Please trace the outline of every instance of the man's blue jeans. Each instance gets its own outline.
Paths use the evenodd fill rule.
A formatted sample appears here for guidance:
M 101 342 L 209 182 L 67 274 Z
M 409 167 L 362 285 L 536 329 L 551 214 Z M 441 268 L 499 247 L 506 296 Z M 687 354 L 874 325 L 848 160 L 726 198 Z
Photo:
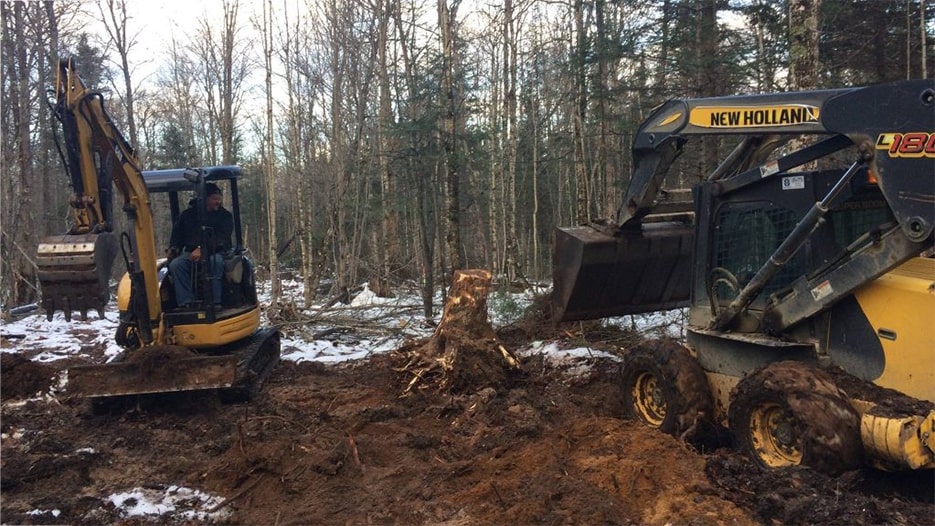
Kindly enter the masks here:
M 195 263 L 191 259 L 191 252 L 185 251 L 169 263 L 169 271 L 173 278 L 177 306 L 182 306 L 194 303 L 200 299 L 195 296 L 196 288 L 194 270 Z M 224 258 L 222 253 L 216 253 L 209 257 L 210 267 L 210 274 L 209 279 L 212 285 L 213 301 L 216 305 L 221 303 L 222 286 L 221 279 L 224 268 Z

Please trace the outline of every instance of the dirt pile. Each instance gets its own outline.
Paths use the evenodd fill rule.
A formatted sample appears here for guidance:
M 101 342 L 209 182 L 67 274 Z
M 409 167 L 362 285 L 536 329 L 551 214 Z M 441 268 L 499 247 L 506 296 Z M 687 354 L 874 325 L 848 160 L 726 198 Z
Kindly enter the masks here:
M 473 394 L 435 397 L 423 392 L 400 398 L 403 386 L 390 368 L 390 361 L 381 357 L 361 366 L 340 371 L 348 390 L 322 389 L 333 380 L 334 370 L 286 366 L 286 376 L 298 375 L 310 381 L 278 380 L 268 388 L 269 399 L 278 403 L 238 423 L 236 444 L 219 457 L 205 482 L 215 492 L 237 496 L 238 517 L 246 524 L 266 522 L 275 517 L 280 524 L 601 524 L 661 524 L 688 520 L 698 524 L 753 524 L 745 512 L 719 497 L 704 475 L 704 459 L 676 441 L 612 417 L 594 394 L 613 390 L 599 378 L 570 379 L 540 364 L 539 374 L 504 389 L 485 388 Z
M 35 396 L 41 393 L 47 393 L 58 373 L 57 369 L 48 365 L 32 361 L 17 353 L 5 353 L 0 353 L 0 399 L 7 401 L 15 399 L 22 399 Z

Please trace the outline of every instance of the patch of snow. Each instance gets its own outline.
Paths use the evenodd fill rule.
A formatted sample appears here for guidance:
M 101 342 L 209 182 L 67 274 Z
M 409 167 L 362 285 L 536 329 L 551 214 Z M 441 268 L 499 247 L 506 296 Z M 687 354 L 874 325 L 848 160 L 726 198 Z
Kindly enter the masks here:
M 224 499 L 198 490 L 172 485 L 164 489 L 142 488 L 138 487 L 125 492 L 110 495 L 105 499 L 114 505 L 122 517 L 162 517 L 171 514 L 172 518 L 200 521 L 225 519 L 229 512 L 225 509 L 217 511 L 210 511 L 223 503 Z
M 81 320 L 79 316 L 74 316 L 71 322 L 65 320 L 63 313 L 57 312 L 49 322 L 44 314 L 35 314 L 16 320 L 4 321 L 0 327 L 0 335 L 17 335 L 13 346 L 0 348 L 0 352 L 15 352 L 19 349 L 27 349 L 40 352 L 32 359 L 39 362 L 50 362 L 66 358 L 91 356 L 85 349 L 92 348 L 103 349 L 105 355 L 109 357 L 116 356 L 121 350 L 114 340 L 113 336 L 118 324 L 118 314 L 113 310 L 106 310 L 103 317 L 99 317 L 96 311 L 88 312 L 88 320 Z M 111 304 L 107 309 L 115 309 L 116 305 Z
M 675 309 L 667 311 L 663 311 L 609 318 L 605 319 L 604 323 L 608 325 L 614 325 L 625 328 L 629 328 L 649 338 L 670 338 L 681 339 L 685 337 L 684 328 L 688 318 L 688 309 Z
M 24 430 L 21 428 L 14 428 L 13 433 L 4 433 L 0 434 L 0 439 L 6 440 L 10 439 L 17 440 L 21 439 L 24 435 Z
M 369 287 L 369 283 L 364 283 L 362 292 L 355 296 L 351 302 L 351 306 L 356 307 L 373 305 L 380 299 Z
M 562 349 L 554 342 L 535 341 L 528 347 L 517 351 L 518 356 L 525 356 L 542 355 L 545 361 L 553 366 L 562 368 L 568 377 L 579 377 L 591 372 L 594 358 L 602 358 L 619 361 L 619 356 L 599 350 L 583 347 L 568 349 Z
M 33 516 L 37 516 L 50 515 L 55 518 L 60 517 L 61 511 L 57 509 L 49 510 L 44 510 L 34 509 L 27 512 L 27 515 Z
M 568 349 L 562 349 L 558 347 L 557 343 L 552 342 L 533 341 L 529 347 L 518 352 L 522 355 L 529 356 L 538 354 L 542 354 L 551 363 L 557 365 L 561 365 L 577 361 L 582 359 L 599 358 L 607 358 L 618 360 L 619 356 L 599 350 L 583 347 Z

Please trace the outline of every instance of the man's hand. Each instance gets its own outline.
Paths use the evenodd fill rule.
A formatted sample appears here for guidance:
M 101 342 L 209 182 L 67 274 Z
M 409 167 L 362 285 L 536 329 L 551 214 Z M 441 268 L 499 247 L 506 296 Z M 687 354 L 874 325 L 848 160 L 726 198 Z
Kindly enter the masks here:
M 201 258 L 202 254 L 201 247 L 199 246 L 190 253 L 190 259 L 194 262 L 199 262 Z

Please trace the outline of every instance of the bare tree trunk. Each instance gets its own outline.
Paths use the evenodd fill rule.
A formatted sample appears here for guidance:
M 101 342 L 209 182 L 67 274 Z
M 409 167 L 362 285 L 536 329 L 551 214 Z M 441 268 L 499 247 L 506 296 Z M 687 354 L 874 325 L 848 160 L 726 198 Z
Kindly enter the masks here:
M 46 196 L 48 202 L 58 202 L 63 193 L 61 185 L 56 184 L 53 177 L 56 154 L 54 143 L 52 117 L 50 111 L 39 111 L 39 117 L 38 128 L 40 132 L 39 153 L 40 157 L 38 165 L 40 181 L 40 195 Z M 42 2 L 49 30 L 49 46 L 48 53 L 39 53 L 39 61 L 38 82 L 40 86 L 52 86 L 54 81 L 53 76 L 57 70 L 59 42 L 58 20 L 54 8 L 54 2 L 49 0 Z M 43 206 L 42 211 L 43 216 L 40 226 L 42 232 L 58 232 L 56 207 L 50 206 Z
M 926 1 L 920 1 L 920 28 L 921 74 L 919 78 L 924 79 L 929 78 L 927 69 L 928 65 L 927 58 L 927 36 L 928 36 L 926 28 Z
M 532 150 L 531 154 L 532 170 L 531 174 L 533 206 L 531 217 L 532 227 L 532 255 L 533 275 L 536 280 L 541 278 L 539 261 L 540 263 L 539 230 L 538 222 L 539 210 L 539 135 L 540 131 L 539 127 L 540 83 L 536 81 L 533 91 L 529 115 L 532 131 Z
M 316 232 L 314 202 L 316 198 L 312 183 L 316 144 L 316 132 L 309 116 L 315 113 L 316 101 L 312 78 L 312 67 L 307 58 L 307 33 L 303 33 L 304 21 L 301 14 L 297 13 L 295 22 L 291 22 L 289 10 L 284 9 L 285 31 L 282 53 L 287 91 L 287 106 L 288 118 L 285 170 L 298 178 L 295 182 L 298 230 L 296 234 L 300 248 L 300 268 L 304 286 L 303 304 L 307 309 L 315 299 L 320 273 L 316 262 L 325 260 L 315 252 L 314 242 Z
M 269 247 L 269 264 L 271 288 L 270 308 L 277 308 L 282 293 L 279 279 L 277 245 L 277 201 L 275 179 L 275 146 L 272 87 L 272 70 L 273 34 L 274 30 L 272 0 L 266 0 L 263 11 L 263 48 L 265 63 L 266 111 L 266 155 L 265 164 L 267 191 L 267 216 Z
M 669 36 L 672 17 L 672 9 L 671 0 L 663 0 L 662 5 L 662 18 L 660 23 L 661 37 L 659 45 L 659 57 L 654 84 L 654 88 L 657 93 L 665 91 L 668 68 L 668 57 L 670 41 Z
M 106 31 L 119 56 L 119 64 L 124 84 L 124 102 L 131 145 L 136 149 L 139 145 L 137 128 L 135 116 L 134 91 L 131 79 L 131 70 L 128 58 L 129 51 L 136 43 L 136 35 L 131 36 L 128 34 L 127 21 L 128 21 L 126 0 L 99 0 L 98 7 Z
M 757 46 L 756 86 L 759 92 L 771 91 L 771 83 L 767 83 L 767 78 L 771 78 L 765 71 L 766 56 L 765 45 L 765 36 L 766 32 L 764 26 L 764 21 L 760 20 L 760 11 L 756 9 L 753 13 L 753 23 Z
M 234 145 L 236 132 L 235 117 L 235 85 L 243 78 L 235 79 L 235 41 L 238 31 L 238 22 L 239 0 L 230 1 L 224 0 L 224 15 L 223 32 L 221 36 L 221 60 L 222 72 L 220 80 L 219 107 L 219 123 L 220 131 L 222 163 L 232 165 L 235 161 Z M 275 245 L 271 244 L 270 249 L 271 254 L 276 251 Z
M 517 44 L 515 15 L 513 0 L 504 0 L 503 54 L 504 88 L 504 121 L 506 125 L 505 150 L 505 168 L 507 175 L 509 193 L 507 199 L 505 237 L 506 235 L 506 279 L 511 282 L 522 275 L 519 253 L 517 227 L 516 157 L 518 148 L 517 135 L 517 98 L 516 93 L 517 71 Z
M 597 83 L 594 87 L 597 97 L 596 118 L 599 124 L 599 135 L 597 139 L 595 164 L 596 180 L 595 185 L 601 217 L 607 218 L 612 216 L 616 211 L 612 189 L 612 183 L 609 179 L 608 158 L 610 135 L 609 124 L 608 103 L 609 66 L 607 29 L 605 19 L 606 4 L 604 0 L 596 0 L 595 5 L 596 52 L 598 65 Z
M 378 70 L 380 93 L 380 116 L 377 127 L 377 153 L 381 176 L 382 238 L 377 242 L 379 270 L 374 291 L 380 296 L 387 297 L 391 296 L 390 283 L 392 276 L 400 262 L 399 215 L 397 204 L 396 175 L 393 171 L 390 161 L 390 156 L 395 149 L 388 130 L 393 126 L 392 103 L 389 78 L 389 63 L 387 57 L 388 35 L 392 0 L 377 0 L 379 7 L 377 11 L 378 21 L 378 34 L 377 48 L 379 64 Z
M 205 139 L 206 160 L 211 164 L 233 164 L 237 162 L 237 121 L 243 93 L 243 84 L 249 74 L 250 66 L 248 54 L 251 48 L 250 40 L 242 35 L 238 20 L 239 0 L 223 0 L 223 22 L 218 36 L 215 21 L 204 19 L 199 20 L 199 30 L 195 44 L 202 71 L 201 81 L 210 120 L 204 133 Z
M 588 176 L 587 164 L 585 159 L 587 149 L 585 143 L 586 139 L 584 131 L 587 105 L 587 87 L 585 63 L 587 50 L 587 37 L 584 22 L 584 0 L 575 0 L 574 9 L 576 44 L 574 65 L 575 85 L 575 102 L 573 120 L 574 156 L 574 166 L 576 186 L 576 198 L 575 217 L 576 223 L 581 224 L 587 223 L 590 219 Z
M 696 42 L 697 72 L 696 83 L 699 97 L 713 97 L 721 94 L 722 71 L 717 60 L 718 55 L 719 35 L 717 24 L 717 16 L 716 0 L 699 0 L 700 10 L 696 22 Z M 698 174 L 699 180 L 690 182 L 693 184 L 704 179 L 708 173 L 716 168 L 719 162 L 718 141 L 711 137 L 702 137 L 702 165 Z
M 790 88 L 794 90 L 809 90 L 818 88 L 819 70 L 818 30 L 820 26 L 820 16 L 821 0 L 789 0 L 789 66 Z M 812 138 L 805 136 L 799 136 L 789 142 L 788 149 L 793 150 L 803 148 L 812 143 Z M 818 164 L 813 161 L 800 167 L 799 170 L 809 170 L 817 168 Z
M 28 225 L 35 225 L 35 208 L 33 154 L 30 142 L 31 124 L 29 52 L 26 42 L 26 10 L 31 8 L 30 4 L 18 2 L 11 4 L 4 2 L 2 8 L 4 59 L 3 67 L 4 77 L 3 109 L 4 121 L 3 131 L 13 144 L 11 148 L 3 148 L 3 201 L 0 234 L 3 250 L 0 294 L 6 305 L 16 305 L 31 301 L 36 295 L 33 286 L 34 264 L 31 260 L 37 244 L 37 232 Z
M 789 0 L 789 15 L 790 61 L 789 65 L 790 83 L 791 88 L 795 90 L 809 90 L 818 88 L 819 68 L 819 51 L 818 42 L 820 23 L 821 0 Z
M 438 0 L 438 15 L 443 56 L 442 93 L 446 100 L 445 110 L 441 128 L 445 167 L 445 206 L 446 246 L 452 270 L 463 268 L 465 258 L 460 236 L 460 175 L 462 162 L 458 143 L 461 123 L 459 119 L 462 106 L 460 88 L 455 85 L 455 73 L 457 53 L 455 49 L 457 6 L 456 1 L 450 10 L 446 0 Z
M 426 197 L 432 186 L 428 181 L 429 175 L 421 165 L 417 166 L 413 156 L 407 156 L 408 172 L 414 176 L 416 183 L 416 209 L 413 215 L 416 219 L 419 242 L 417 248 L 421 278 L 421 293 L 423 308 L 423 314 L 426 320 L 431 320 L 434 313 L 434 240 L 436 236 L 435 222 L 431 220 Z M 392 4 L 392 12 L 396 25 L 402 60 L 407 99 L 407 118 L 410 123 L 415 122 L 417 118 L 416 98 L 417 91 L 415 75 L 415 67 L 409 45 L 411 36 L 407 31 L 403 21 L 399 1 Z M 418 141 L 415 130 L 410 130 L 407 147 L 411 151 L 417 151 Z

